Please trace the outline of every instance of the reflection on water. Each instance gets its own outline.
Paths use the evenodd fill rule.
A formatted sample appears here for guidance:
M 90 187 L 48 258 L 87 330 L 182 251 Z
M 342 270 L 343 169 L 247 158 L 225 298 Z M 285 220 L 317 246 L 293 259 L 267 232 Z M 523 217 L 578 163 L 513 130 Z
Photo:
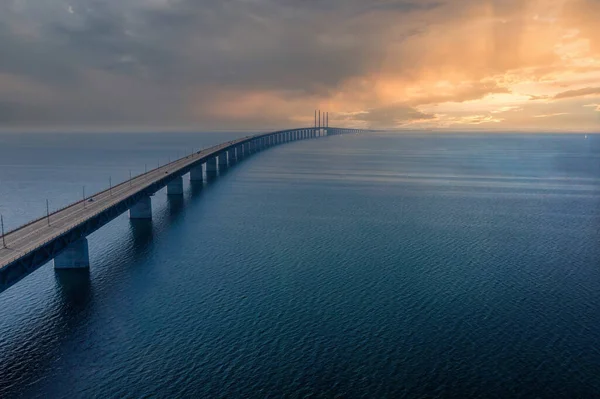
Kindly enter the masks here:
M 56 285 L 60 300 L 61 312 L 65 313 L 81 311 L 91 302 L 92 296 L 90 273 L 90 269 L 75 269 L 55 270 Z

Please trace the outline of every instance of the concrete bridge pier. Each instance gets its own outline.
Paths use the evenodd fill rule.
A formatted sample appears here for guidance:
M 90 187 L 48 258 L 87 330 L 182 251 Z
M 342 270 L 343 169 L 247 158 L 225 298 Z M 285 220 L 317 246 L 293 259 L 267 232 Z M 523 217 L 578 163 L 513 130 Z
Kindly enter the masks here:
M 182 176 L 178 176 L 172 180 L 167 184 L 167 195 L 183 195 L 183 178 Z
M 206 164 L 206 174 L 207 180 L 210 179 L 215 178 L 217 175 L 217 156 L 210 158 L 206 161 L 205 166 Z
M 152 219 L 152 210 L 151 197 L 147 195 L 141 198 L 136 204 L 132 206 L 129 210 L 130 219 Z
M 237 150 L 235 147 L 228 150 L 228 155 L 229 165 L 231 166 L 237 163 Z
M 67 247 L 58 255 L 54 259 L 54 265 L 55 269 L 76 269 L 89 268 L 90 265 L 88 243 L 87 239 L 84 237 L 72 243 Z
M 228 158 L 227 151 L 224 151 L 218 154 L 218 167 L 220 172 L 222 172 L 227 169 L 228 165 Z
M 200 164 L 190 170 L 190 181 L 195 182 L 203 182 L 203 172 L 202 165 Z

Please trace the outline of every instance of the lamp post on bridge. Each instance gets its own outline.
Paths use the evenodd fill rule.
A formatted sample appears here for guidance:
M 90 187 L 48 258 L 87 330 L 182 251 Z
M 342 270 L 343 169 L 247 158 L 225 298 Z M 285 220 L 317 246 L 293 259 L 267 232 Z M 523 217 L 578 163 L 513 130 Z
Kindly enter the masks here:
M 110 176 L 109 178 L 109 192 L 112 197 L 112 181 Z
M 50 200 L 46 199 L 47 216 L 47 222 L 48 226 L 50 226 L 49 209 L 49 201 Z
M 6 248 L 7 248 L 5 240 L 5 236 L 3 220 L 3 216 L 1 214 L 0 217 L 0 222 L 2 235 L 3 247 Z
M 83 208 L 85 208 L 86 204 L 85 205 L 86 200 L 85 195 L 85 186 L 82 186 L 82 194 L 83 204 Z

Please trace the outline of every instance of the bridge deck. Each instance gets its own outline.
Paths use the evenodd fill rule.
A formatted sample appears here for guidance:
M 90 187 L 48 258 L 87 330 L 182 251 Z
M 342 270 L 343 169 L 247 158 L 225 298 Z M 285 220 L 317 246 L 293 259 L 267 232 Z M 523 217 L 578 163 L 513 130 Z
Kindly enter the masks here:
M 0 270 L 13 261 L 35 250 L 54 238 L 59 236 L 103 211 L 131 196 L 144 190 L 157 181 L 169 176 L 175 177 L 181 174 L 182 169 L 195 164 L 201 165 L 205 160 L 217 154 L 223 150 L 247 142 L 251 138 L 245 137 L 237 140 L 218 145 L 184 157 L 119 184 L 110 189 L 95 194 L 83 200 L 70 205 L 57 212 L 50 214 L 48 226 L 48 218 L 44 217 L 22 227 L 7 233 L 4 237 L 8 248 L 2 248 L 0 243 Z

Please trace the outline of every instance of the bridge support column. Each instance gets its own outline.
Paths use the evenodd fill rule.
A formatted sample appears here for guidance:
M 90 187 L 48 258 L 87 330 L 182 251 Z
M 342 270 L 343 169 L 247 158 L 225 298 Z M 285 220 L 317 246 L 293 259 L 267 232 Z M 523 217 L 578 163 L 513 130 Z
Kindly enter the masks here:
M 225 151 L 218 154 L 218 165 L 219 171 L 224 171 L 228 166 L 228 158 L 227 151 Z
M 167 195 L 183 195 L 183 180 L 182 176 L 179 176 L 170 181 L 167 185 Z
M 190 181 L 198 182 L 202 182 L 203 180 L 203 172 L 202 165 L 200 164 L 190 170 Z
M 72 243 L 54 258 L 54 265 L 55 269 L 74 269 L 89 268 L 90 264 L 89 257 L 88 242 L 86 238 L 84 237 Z
M 129 210 L 130 219 L 152 219 L 152 209 L 151 200 L 150 196 L 145 196 L 139 200 L 136 204 L 132 206 Z
M 217 158 L 215 157 L 211 157 L 213 158 L 209 158 L 206 162 L 206 173 L 207 179 L 210 179 L 216 177 L 217 173 Z
M 234 165 L 237 161 L 237 152 L 235 147 L 234 147 L 228 150 L 228 156 L 229 164 L 230 166 Z

